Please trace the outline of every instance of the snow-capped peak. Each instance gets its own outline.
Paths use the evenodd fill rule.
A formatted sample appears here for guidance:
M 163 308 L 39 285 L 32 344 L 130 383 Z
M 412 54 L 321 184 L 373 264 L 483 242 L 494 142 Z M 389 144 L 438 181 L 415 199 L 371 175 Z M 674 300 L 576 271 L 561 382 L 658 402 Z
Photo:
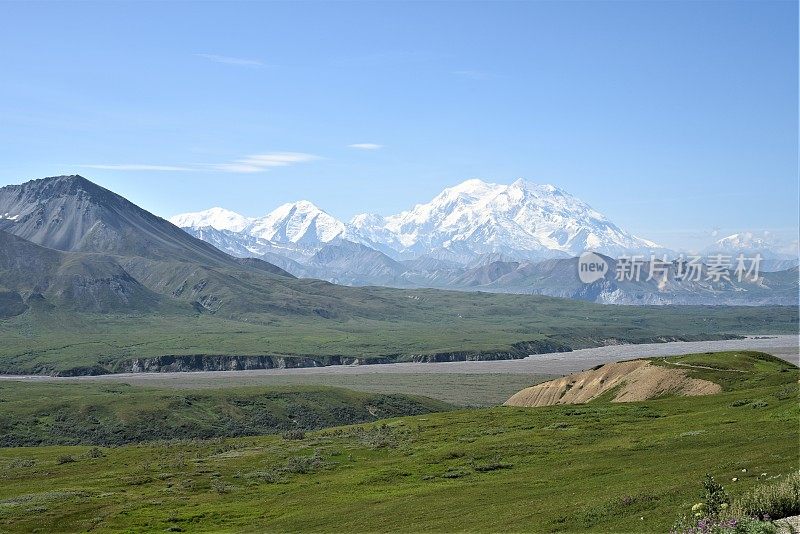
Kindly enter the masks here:
M 624 251 L 648 249 L 658 247 L 654 243 L 639 239 L 621 230 L 605 217 L 585 203 L 553 185 L 542 185 L 519 179 L 509 185 L 486 182 L 478 179 L 470 179 L 443 191 L 428 203 L 417 205 L 408 211 L 380 219 L 363 216 L 355 218 L 350 231 L 364 236 L 365 240 L 390 246 L 401 254 L 422 255 L 438 249 L 456 250 L 465 255 L 496 253 L 523 256 L 553 254 L 578 254 L 588 249 L 614 254 Z
M 747 231 L 730 235 L 717 241 L 705 250 L 708 253 L 722 253 L 735 255 L 741 253 L 751 254 L 760 253 L 764 258 L 777 259 L 796 259 L 798 255 L 798 244 L 797 240 L 786 242 L 769 232 L 763 232 L 759 233 Z
M 437 198 L 461 194 L 473 197 L 477 197 L 484 196 L 491 193 L 504 186 L 498 184 L 486 182 L 477 178 L 473 178 L 451 187 L 444 189 L 443 191 Z
M 766 235 L 763 237 L 759 237 L 751 232 L 743 232 L 730 235 L 715 242 L 715 244 L 723 250 L 730 249 L 735 249 L 739 250 L 744 249 L 756 249 L 768 247 L 771 243 L 769 243 Z
M 173 224 L 182 228 L 193 228 L 212 227 L 219 230 L 227 230 L 235 232 L 241 232 L 251 223 L 251 219 L 243 216 L 235 212 L 219 207 L 215 207 L 204 211 L 175 215 L 168 220 Z
M 507 258 L 532 259 L 577 255 L 588 249 L 612 255 L 647 251 L 661 248 L 654 243 L 636 237 L 622 230 L 587 204 L 554 185 L 535 183 L 519 179 L 508 185 L 471 179 L 445 189 L 429 202 L 419 204 L 396 215 L 384 216 L 368 213 L 355 216 L 347 226 L 312 203 L 304 200 L 282 205 L 264 217 L 250 219 L 221 208 L 173 217 L 171 221 L 183 227 L 199 227 L 208 226 L 241 234 L 244 240 L 256 238 L 263 241 L 309 251 L 340 238 L 366 245 L 396 258 L 412 258 L 427 255 L 435 255 L 468 262 L 481 255 L 500 254 Z
M 327 243 L 340 236 L 345 231 L 345 225 L 335 218 L 309 201 L 302 200 L 292 203 L 285 203 L 264 217 L 254 220 L 248 231 L 252 236 L 280 243 L 305 243 L 310 244 Z

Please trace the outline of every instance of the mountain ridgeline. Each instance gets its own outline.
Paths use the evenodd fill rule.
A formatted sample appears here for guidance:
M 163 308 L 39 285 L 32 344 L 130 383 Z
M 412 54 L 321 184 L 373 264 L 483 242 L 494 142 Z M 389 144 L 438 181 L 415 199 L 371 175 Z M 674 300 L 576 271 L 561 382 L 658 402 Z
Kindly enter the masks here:
M 632 251 L 647 252 L 663 248 L 652 242 L 638 238 L 623 230 L 581 200 L 552 185 L 541 185 L 519 180 L 510 185 L 494 184 L 472 179 L 445 190 L 430 201 L 398 214 L 386 217 L 375 214 L 360 214 L 345 224 L 308 201 L 285 204 L 263 217 L 251 219 L 221 208 L 174 216 L 170 221 L 183 228 L 211 228 L 236 234 L 238 239 L 256 238 L 261 244 L 252 243 L 249 248 L 254 254 L 271 245 L 299 255 L 336 240 L 345 240 L 368 246 L 398 260 L 430 256 L 466 264 L 483 255 L 501 255 L 529 260 L 575 256 L 588 249 L 610 254 Z
M 740 252 L 751 258 L 760 255 L 760 276 L 739 281 L 729 270 L 723 282 L 706 278 L 681 281 L 672 267 L 666 283 L 646 275 L 636 282 L 618 281 L 612 268 L 603 279 L 587 285 L 579 281 L 576 256 L 589 249 L 607 256 L 609 266 L 617 265 L 613 258 L 623 255 L 678 256 L 658 245 L 627 233 L 587 204 L 552 185 L 537 185 L 519 179 L 511 185 L 490 184 L 475 179 L 445 190 L 429 202 L 388 218 L 373 214 L 360 214 L 345 224 L 308 201 L 285 204 L 261 218 L 251 218 L 220 208 L 175 216 L 170 220 L 190 234 L 235 256 L 260 258 L 275 264 L 298 277 L 323 279 L 338 284 L 357 286 L 377 285 L 401 288 L 430 288 L 545 295 L 611 304 L 746 305 L 796 305 L 798 301 L 797 253 L 790 250 L 773 251 L 766 240 L 748 233 L 724 238 L 705 251 L 705 260 L 717 253 L 734 259 Z
M 80 176 L 58 176 L 0 188 L 0 358 L 0 373 L 94 374 L 130 370 L 147 371 L 284 367 L 354 363 L 519 358 L 539 352 L 563 351 L 608 343 L 721 338 L 747 333 L 791 333 L 797 322 L 797 307 L 731 308 L 613 307 L 541 296 L 376 287 L 348 287 L 310 278 L 298 278 L 286 271 L 301 267 L 309 277 L 334 266 L 344 274 L 339 281 L 347 285 L 363 275 L 391 286 L 405 273 L 416 273 L 422 285 L 436 286 L 438 276 L 455 278 L 461 286 L 489 287 L 498 281 L 512 279 L 521 287 L 535 288 L 545 278 L 557 279 L 566 293 L 593 289 L 575 285 L 572 259 L 551 260 L 552 264 L 492 263 L 473 266 L 467 275 L 460 264 L 444 258 L 394 259 L 362 243 L 336 239 L 314 251 L 303 264 L 274 252 L 278 266 L 259 257 L 234 257 Z M 279 225 L 287 238 L 298 228 L 294 225 Z M 278 251 L 287 244 L 270 242 Z

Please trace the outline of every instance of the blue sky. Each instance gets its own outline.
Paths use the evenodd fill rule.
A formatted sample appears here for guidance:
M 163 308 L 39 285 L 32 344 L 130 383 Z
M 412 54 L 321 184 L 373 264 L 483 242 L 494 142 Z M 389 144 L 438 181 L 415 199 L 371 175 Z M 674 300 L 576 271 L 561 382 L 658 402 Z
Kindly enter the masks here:
M 473 177 L 507 184 L 519 177 L 557 185 L 586 201 L 628 231 L 673 247 L 693 247 L 709 242 L 714 231 L 768 230 L 788 239 L 796 236 L 798 221 L 798 23 L 797 2 L 637 2 L 593 3 L 498 2 L 88 3 L 2 3 L 0 13 L 0 185 L 56 174 L 80 173 L 163 216 L 220 205 L 248 215 L 261 215 L 283 202 L 307 198 L 343 220 L 366 210 L 389 215 L 431 198 L 443 188 Z

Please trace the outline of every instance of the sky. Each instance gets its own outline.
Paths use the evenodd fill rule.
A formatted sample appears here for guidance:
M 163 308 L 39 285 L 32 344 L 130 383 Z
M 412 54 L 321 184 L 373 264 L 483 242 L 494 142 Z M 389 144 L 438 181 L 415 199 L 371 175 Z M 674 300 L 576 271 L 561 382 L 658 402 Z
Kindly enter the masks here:
M 390 215 L 431 199 L 444 188 L 473 177 L 504 184 L 519 178 L 556 185 L 585 201 L 626 230 L 673 248 L 694 248 L 736 231 L 768 232 L 784 241 L 796 239 L 798 223 L 798 4 L 794 2 L 311 2 L 0 3 L 0 186 L 59 174 L 81 174 L 161 216 L 222 206 L 252 217 L 265 214 L 284 202 L 308 199 L 343 221 L 362 211 Z

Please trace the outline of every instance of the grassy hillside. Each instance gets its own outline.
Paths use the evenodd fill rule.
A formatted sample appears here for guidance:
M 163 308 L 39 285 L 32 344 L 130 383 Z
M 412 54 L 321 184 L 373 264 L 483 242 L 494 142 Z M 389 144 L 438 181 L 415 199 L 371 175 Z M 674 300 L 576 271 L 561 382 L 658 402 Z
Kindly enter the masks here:
M 445 359 L 522 357 L 532 353 L 597 346 L 608 340 L 644 342 L 666 339 L 709 339 L 716 335 L 759 333 L 795 333 L 798 320 L 798 308 L 784 307 L 641 307 L 607 306 L 547 297 L 372 288 L 360 290 L 358 307 L 375 310 L 367 317 L 326 318 L 319 315 L 286 316 L 269 312 L 228 317 L 223 314 L 99 315 L 54 311 L 44 303 L 16 317 L 0 321 L 0 373 L 105 373 L 124 369 L 123 363 L 136 358 L 152 358 L 169 355 L 260 355 L 305 356 L 324 364 L 335 363 L 337 357 L 399 361 L 415 358 Z
M 684 370 L 689 377 L 711 381 L 722 386 L 724 391 L 741 390 L 781 385 L 788 382 L 786 375 L 793 376 L 796 371 L 793 365 L 789 364 L 784 360 L 771 355 L 755 351 L 734 351 L 725 353 L 723 358 L 720 353 L 712 353 L 694 354 L 664 358 L 654 358 L 649 360 L 655 364 Z
M 791 365 L 755 354 L 727 353 L 681 359 L 744 372 L 729 380 L 722 394 L 693 398 L 666 398 L 633 404 L 596 403 L 535 409 L 498 408 L 433 414 L 317 432 L 298 442 L 272 437 L 162 443 L 114 448 L 58 447 L 8 449 L 0 450 L 0 529 L 12 531 L 49 530 L 298 531 L 454 531 L 667 531 L 678 516 L 697 502 L 699 481 L 708 472 L 724 483 L 733 496 L 784 477 L 798 467 L 798 370 Z
M 387 395 L 321 387 L 249 387 L 175 391 L 133 387 L 123 384 L 44 384 L 8 382 L 0 384 L 0 447 L 69 444 L 117 445 L 127 443 L 159 440 L 263 435 L 293 430 L 309 430 L 399 416 L 420 414 L 451 409 L 451 405 L 422 397 L 395 394 Z

